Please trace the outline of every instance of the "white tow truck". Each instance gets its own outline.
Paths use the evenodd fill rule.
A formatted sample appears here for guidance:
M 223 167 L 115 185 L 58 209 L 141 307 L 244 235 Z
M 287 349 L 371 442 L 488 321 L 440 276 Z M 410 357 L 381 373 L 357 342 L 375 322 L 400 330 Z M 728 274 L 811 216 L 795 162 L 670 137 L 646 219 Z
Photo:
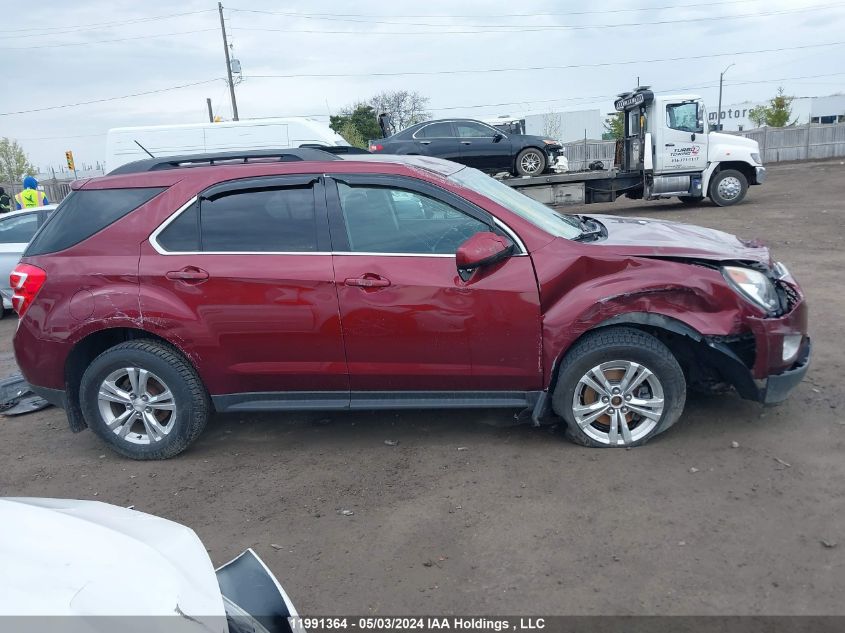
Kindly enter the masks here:
M 620 94 L 615 102 L 615 109 L 624 114 L 624 138 L 617 141 L 615 167 L 609 170 L 587 171 L 508 179 L 505 183 L 546 204 L 553 205 L 582 204 L 613 201 L 623 194 L 630 198 L 651 200 L 676 197 L 686 204 L 696 204 L 708 196 L 717 206 L 727 206 L 739 203 L 744 199 L 749 186 L 763 184 L 766 176 L 757 142 L 743 137 L 709 131 L 703 99 L 696 95 L 657 96 L 646 85 L 631 92 Z

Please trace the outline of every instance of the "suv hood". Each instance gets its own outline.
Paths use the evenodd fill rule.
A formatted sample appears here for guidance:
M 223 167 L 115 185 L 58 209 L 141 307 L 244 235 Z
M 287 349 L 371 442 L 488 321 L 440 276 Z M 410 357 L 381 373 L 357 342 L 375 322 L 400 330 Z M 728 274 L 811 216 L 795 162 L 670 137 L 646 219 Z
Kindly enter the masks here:
M 595 243 L 599 245 L 616 247 L 620 252 L 640 256 L 684 257 L 716 261 L 737 260 L 757 262 L 769 266 L 771 262 L 769 250 L 760 243 L 752 240 L 742 240 L 734 235 L 721 231 L 688 224 L 645 218 L 624 217 L 608 215 L 589 215 L 606 226 L 608 238 Z

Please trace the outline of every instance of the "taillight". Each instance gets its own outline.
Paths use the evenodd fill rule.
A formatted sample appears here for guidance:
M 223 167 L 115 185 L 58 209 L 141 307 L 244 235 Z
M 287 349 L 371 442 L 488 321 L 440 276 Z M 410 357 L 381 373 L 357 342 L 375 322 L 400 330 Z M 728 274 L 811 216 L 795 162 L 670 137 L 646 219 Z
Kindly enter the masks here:
M 371 152 L 372 151 L 381 151 L 384 149 L 383 145 L 379 144 L 371 144 L 369 148 Z
M 46 280 L 46 272 L 42 269 L 32 265 L 26 264 L 20 264 L 10 273 L 10 285 L 13 293 L 12 300 L 13 309 L 22 317 L 31 304 Z

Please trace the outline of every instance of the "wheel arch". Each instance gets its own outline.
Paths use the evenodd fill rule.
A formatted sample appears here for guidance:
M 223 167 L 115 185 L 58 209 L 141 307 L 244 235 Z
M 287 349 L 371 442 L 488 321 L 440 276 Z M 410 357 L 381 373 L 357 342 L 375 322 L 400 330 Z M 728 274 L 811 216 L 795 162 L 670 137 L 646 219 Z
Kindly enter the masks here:
M 618 326 L 630 327 L 641 330 L 653 335 L 664 343 L 678 359 L 678 337 L 685 337 L 695 343 L 702 343 L 705 337 L 693 327 L 678 319 L 658 313 L 648 312 L 627 312 L 610 317 L 586 329 L 570 342 L 568 346 L 557 354 L 553 363 L 548 388 L 550 393 L 554 390 L 558 377 L 560 364 L 568 353 L 580 340 L 598 330 L 604 328 Z
M 548 389 L 551 394 L 556 386 L 561 362 L 576 343 L 586 336 L 598 330 L 610 327 L 621 326 L 639 329 L 653 336 L 666 346 L 680 364 L 688 383 L 707 389 L 715 382 L 722 381 L 733 386 L 745 398 L 752 398 L 756 391 L 749 374 L 754 362 L 755 349 L 747 347 L 748 337 L 721 337 L 704 335 L 690 325 L 676 318 L 655 312 L 630 312 L 613 316 L 598 323 L 584 331 L 556 356 L 552 368 Z
M 68 354 L 65 364 L 65 388 L 66 410 L 71 430 L 78 432 L 87 427 L 79 402 L 79 389 L 83 373 L 88 366 L 95 358 L 108 349 L 126 341 L 142 339 L 152 340 L 168 346 L 179 352 L 192 365 L 199 375 L 199 370 L 186 352 L 173 342 L 159 335 L 144 329 L 133 327 L 112 327 L 95 331 L 90 333 L 76 343 Z

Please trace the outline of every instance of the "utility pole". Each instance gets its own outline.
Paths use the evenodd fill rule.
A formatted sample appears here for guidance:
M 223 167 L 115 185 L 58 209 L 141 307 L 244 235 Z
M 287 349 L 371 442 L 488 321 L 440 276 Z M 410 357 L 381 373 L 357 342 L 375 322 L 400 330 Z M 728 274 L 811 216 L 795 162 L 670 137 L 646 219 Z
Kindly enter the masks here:
M 234 121 L 239 121 L 234 85 L 232 76 L 231 63 L 223 13 L 223 9 L 222 2 L 218 2 L 218 7 L 223 40 L 229 88 Z
M 718 107 L 717 115 L 718 131 L 722 132 L 722 95 L 723 79 L 724 75 L 731 67 L 736 64 L 732 63 L 724 69 L 720 74 L 719 92 Z
M 214 123 L 214 120 L 212 107 L 212 103 L 210 98 L 206 98 L 208 113 L 210 123 Z

